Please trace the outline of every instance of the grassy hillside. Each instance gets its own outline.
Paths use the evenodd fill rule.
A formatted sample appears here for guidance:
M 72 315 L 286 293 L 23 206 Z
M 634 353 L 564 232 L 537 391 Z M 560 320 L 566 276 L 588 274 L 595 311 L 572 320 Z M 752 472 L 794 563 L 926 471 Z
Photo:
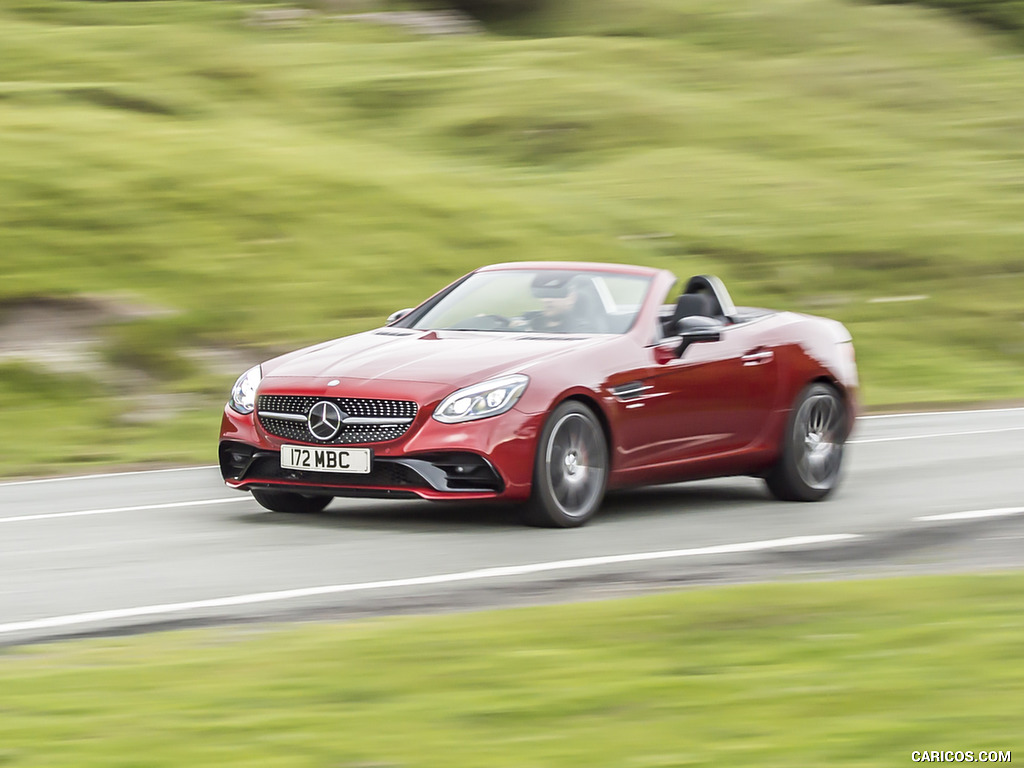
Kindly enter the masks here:
M 0 321 L 41 297 L 127 303 L 149 309 L 94 324 L 104 375 L 0 355 L 1 428 L 0 473 L 68 471 L 67 462 L 211 461 L 219 407 L 236 372 L 272 351 L 371 327 L 473 267 L 496 260 L 569 258 L 635 262 L 667 267 L 681 276 L 710 270 L 725 278 L 738 302 L 826 314 L 846 322 L 855 336 L 868 405 L 1024 398 L 1024 59 L 1009 38 L 928 9 L 824 0 L 565 0 L 546 13 L 472 37 L 430 39 L 393 28 L 319 18 L 290 29 L 247 25 L 250 4 L 170 1 L 139 3 L 11 0 L 0 7 Z M 212 371 L 199 353 L 233 349 L 227 365 Z M 48 426 L 57 399 L 63 421 Z

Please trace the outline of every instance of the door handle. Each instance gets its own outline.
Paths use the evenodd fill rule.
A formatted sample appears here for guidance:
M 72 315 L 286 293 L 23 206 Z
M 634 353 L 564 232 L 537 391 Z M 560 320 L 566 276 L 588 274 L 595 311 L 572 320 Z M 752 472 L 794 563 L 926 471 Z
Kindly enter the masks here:
M 743 366 L 748 367 L 766 364 L 772 362 L 774 358 L 774 354 L 772 350 L 756 350 L 743 355 L 741 359 Z

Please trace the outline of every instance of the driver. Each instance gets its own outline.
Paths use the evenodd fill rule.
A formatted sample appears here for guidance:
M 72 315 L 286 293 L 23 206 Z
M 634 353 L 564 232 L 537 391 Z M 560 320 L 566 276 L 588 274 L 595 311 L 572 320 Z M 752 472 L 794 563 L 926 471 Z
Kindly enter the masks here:
M 582 290 L 577 279 L 565 281 L 563 277 L 561 284 L 535 286 L 535 293 L 541 300 L 541 310 L 531 313 L 524 317 L 524 324 L 534 331 L 552 333 L 597 333 L 606 332 L 605 324 L 600 321 L 600 308 L 594 304 L 595 300 Z
M 570 286 L 564 296 L 547 296 L 541 298 L 542 309 L 530 317 L 528 321 L 532 330 L 543 332 L 561 333 L 578 332 L 584 330 L 578 327 L 581 323 L 577 310 L 581 302 L 578 289 L 574 286 Z

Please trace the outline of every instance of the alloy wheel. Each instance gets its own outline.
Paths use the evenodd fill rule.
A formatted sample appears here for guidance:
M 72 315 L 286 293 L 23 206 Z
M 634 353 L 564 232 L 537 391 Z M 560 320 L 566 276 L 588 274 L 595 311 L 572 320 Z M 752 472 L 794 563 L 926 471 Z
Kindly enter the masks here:
M 556 423 L 550 433 L 545 453 L 546 478 L 552 499 L 563 514 L 575 518 L 591 514 L 596 501 L 602 496 L 607 468 L 607 462 L 604 437 L 595 421 L 578 412 L 571 412 L 563 415 Z
M 839 470 L 842 453 L 842 439 L 843 415 L 841 406 L 835 395 L 828 393 L 816 393 L 802 402 L 796 418 L 797 439 L 803 438 L 797 447 L 796 468 L 801 478 L 811 489 L 822 490 L 831 487 Z

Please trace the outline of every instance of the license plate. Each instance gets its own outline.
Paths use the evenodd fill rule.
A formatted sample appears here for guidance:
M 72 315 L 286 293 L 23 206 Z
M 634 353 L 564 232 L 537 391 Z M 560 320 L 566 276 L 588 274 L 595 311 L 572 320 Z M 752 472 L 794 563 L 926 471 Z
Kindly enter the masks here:
M 364 474 L 370 474 L 372 457 L 370 449 L 362 448 L 335 448 L 288 445 L 283 445 L 281 451 L 281 468 L 325 472 Z

